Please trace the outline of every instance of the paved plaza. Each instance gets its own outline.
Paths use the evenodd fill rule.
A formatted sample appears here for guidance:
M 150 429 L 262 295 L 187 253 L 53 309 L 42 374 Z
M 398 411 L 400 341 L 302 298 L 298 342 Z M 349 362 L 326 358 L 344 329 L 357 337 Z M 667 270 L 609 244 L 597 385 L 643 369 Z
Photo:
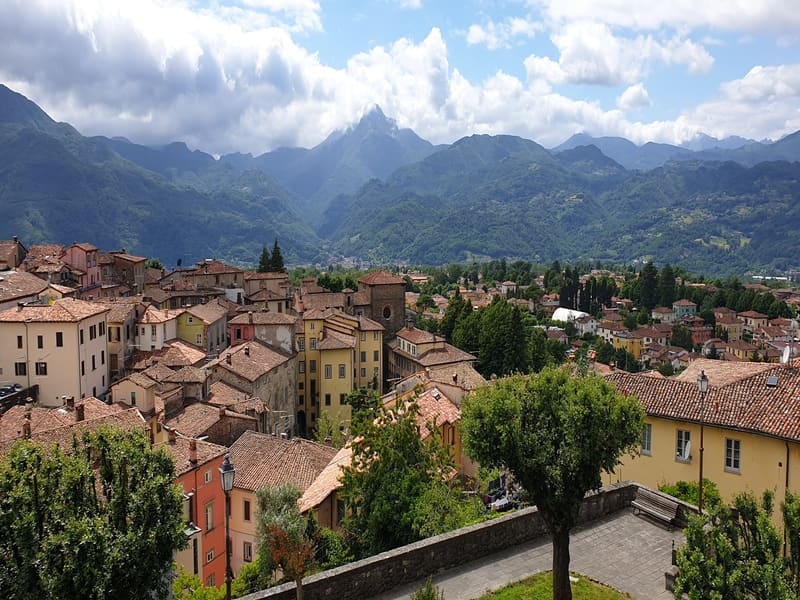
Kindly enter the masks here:
M 678 547 L 684 540 L 681 530 L 669 531 L 643 518 L 634 516 L 631 509 L 627 508 L 573 530 L 570 544 L 571 570 L 627 593 L 640 600 L 669 600 L 673 595 L 665 589 L 665 573 L 671 566 L 672 541 Z M 445 600 L 474 600 L 487 591 L 494 590 L 531 575 L 552 568 L 552 546 L 548 538 L 544 537 L 491 555 L 434 576 L 433 581 L 444 592 Z M 372 600 L 405 600 L 424 583 L 424 579 L 406 586 L 401 586 Z

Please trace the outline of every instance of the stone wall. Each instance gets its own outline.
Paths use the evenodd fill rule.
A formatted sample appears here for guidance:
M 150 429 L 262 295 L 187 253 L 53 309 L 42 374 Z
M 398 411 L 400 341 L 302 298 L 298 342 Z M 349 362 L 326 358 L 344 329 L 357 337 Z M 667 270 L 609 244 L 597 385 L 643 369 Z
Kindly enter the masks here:
M 535 507 L 522 509 L 493 520 L 430 538 L 306 578 L 303 585 L 305 600 L 363 600 L 436 573 L 456 567 L 506 548 L 546 535 L 547 531 L 540 515 Z M 580 522 L 589 522 L 629 506 L 639 486 L 631 482 L 622 482 L 605 487 L 586 497 L 580 512 Z M 295 600 L 295 584 L 289 583 L 245 596 L 244 600 Z

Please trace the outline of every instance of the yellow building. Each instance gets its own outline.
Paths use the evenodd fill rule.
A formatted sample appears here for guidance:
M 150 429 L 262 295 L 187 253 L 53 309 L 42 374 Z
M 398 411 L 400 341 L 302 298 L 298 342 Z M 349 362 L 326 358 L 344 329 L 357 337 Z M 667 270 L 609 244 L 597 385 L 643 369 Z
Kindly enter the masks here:
M 637 361 L 641 358 L 643 343 L 643 339 L 641 335 L 636 332 L 622 331 L 618 331 L 613 335 L 612 342 L 614 349 L 623 349 L 630 353 Z
M 635 457 L 626 457 L 613 475 L 606 475 L 604 483 L 622 480 L 634 480 L 655 488 L 667 482 L 700 480 L 701 446 L 703 451 L 703 477 L 716 483 L 724 501 L 730 501 L 737 492 L 750 491 L 759 494 L 765 490 L 773 490 L 779 503 L 787 490 L 800 491 L 800 398 L 796 392 L 800 379 L 800 368 L 751 363 L 755 368 L 731 369 L 741 363 L 704 360 L 695 363 L 682 374 L 682 379 L 667 379 L 617 372 L 607 376 L 622 393 L 636 395 L 646 412 L 646 423 L 639 455 Z M 701 367 L 708 367 L 709 388 L 704 398 L 699 390 L 696 379 Z M 701 445 L 701 417 L 703 426 L 703 441 Z
M 243 565 L 255 559 L 259 550 L 256 535 L 258 505 L 256 492 L 264 487 L 291 483 L 303 493 L 322 472 L 336 454 L 337 449 L 300 438 L 286 439 L 276 436 L 247 431 L 232 444 L 229 450 L 231 460 L 236 470 L 234 485 L 231 495 L 230 527 L 231 535 L 231 565 L 235 575 Z
M 335 309 L 320 310 L 312 309 L 304 312 L 298 324 L 299 329 L 296 338 L 298 355 L 297 426 L 301 434 L 314 427 L 320 415 L 327 413 L 335 423 L 348 423 L 351 417 L 351 410 L 345 399 L 349 393 L 362 387 L 378 389 L 383 379 L 383 326 L 364 316 L 354 316 Z

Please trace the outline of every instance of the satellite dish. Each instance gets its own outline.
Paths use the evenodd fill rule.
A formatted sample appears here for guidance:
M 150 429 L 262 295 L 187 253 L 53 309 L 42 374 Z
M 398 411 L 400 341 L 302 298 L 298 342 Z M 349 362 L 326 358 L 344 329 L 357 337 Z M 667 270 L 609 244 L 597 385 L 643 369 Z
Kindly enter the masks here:
M 691 448 L 691 441 L 687 441 L 684 448 L 684 454 L 682 458 L 685 460 L 689 460 L 690 456 Z
M 787 344 L 783 349 L 780 361 L 784 365 L 788 363 L 790 357 L 790 353 L 791 349 Z

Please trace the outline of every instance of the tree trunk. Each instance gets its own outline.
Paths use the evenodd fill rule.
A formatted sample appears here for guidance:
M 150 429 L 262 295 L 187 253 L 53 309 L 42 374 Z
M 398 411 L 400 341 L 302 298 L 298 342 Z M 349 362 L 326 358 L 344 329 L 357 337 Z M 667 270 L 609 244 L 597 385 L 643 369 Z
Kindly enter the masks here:
M 569 543 L 569 529 L 559 529 L 552 532 L 553 554 L 553 600 L 572 600 L 571 584 L 569 578 L 569 566 L 570 562 Z
M 302 581 L 302 577 L 296 580 L 296 600 L 302 600 L 304 599 L 304 595 Z

